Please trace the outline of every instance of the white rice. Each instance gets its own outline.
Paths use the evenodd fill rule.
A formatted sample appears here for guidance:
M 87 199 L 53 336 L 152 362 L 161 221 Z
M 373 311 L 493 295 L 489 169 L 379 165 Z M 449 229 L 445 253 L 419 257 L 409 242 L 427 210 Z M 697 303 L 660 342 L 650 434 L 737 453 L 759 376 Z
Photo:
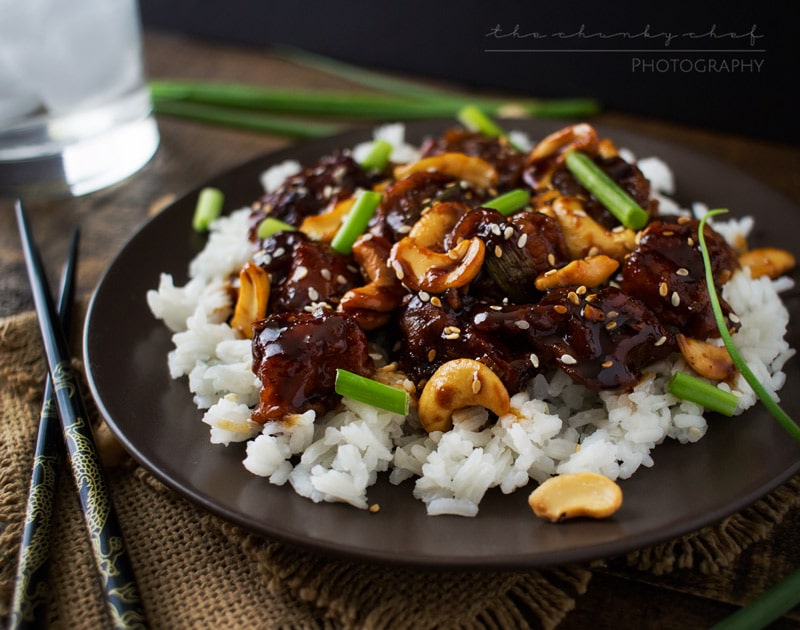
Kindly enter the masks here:
M 559 371 L 533 378 L 525 390 L 512 396 L 512 411 L 487 427 L 488 412 L 480 407 L 458 410 L 452 431 L 427 434 L 420 430 L 414 409 L 407 418 L 344 398 L 339 409 L 318 419 L 312 411 L 294 417 L 291 423 L 271 422 L 262 427 L 250 418 L 257 401 L 260 383 L 251 370 L 250 341 L 239 339 L 225 322 L 232 309 L 225 282 L 250 256 L 246 235 L 249 209 L 244 208 L 212 223 L 208 246 L 190 263 L 190 282 L 179 288 L 166 273 L 147 297 L 152 312 L 174 332 L 168 362 L 172 378 L 186 377 L 197 407 L 206 410 L 202 421 L 209 425 L 211 443 L 247 442 L 243 464 L 249 471 L 279 486 L 288 482 L 297 493 L 312 500 L 345 502 L 362 509 L 369 508 L 368 490 L 382 473 L 395 485 L 414 478 L 413 496 L 425 503 L 428 514 L 477 515 L 482 497 L 493 487 L 506 494 L 559 473 L 593 471 L 615 479 L 630 478 L 641 466 L 652 467 L 654 448 L 668 438 L 685 443 L 700 440 L 708 429 L 702 407 L 665 393 L 665 384 L 674 371 L 688 369 L 680 356 L 651 365 L 642 381 L 630 392 L 591 392 Z M 753 371 L 775 396 L 786 380 L 782 367 L 794 353 L 784 339 L 789 316 L 777 292 L 791 287 L 791 280 L 752 279 L 747 270 L 739 272 L 724 286 L 723 295 L 743 323 L 734 340 Z M 672 173 L 660 160 L 649 158 L 638 161 L 659 196 L 673 192 Z M 749 233 L 753 219 L 714 220 L 714 227 L 732 244 Z M 402 126 L 387 126 L 376 131 L 376 137 L 384 137 L 415 159 L 402 135 Z M 738 414 L 756 403 L 755 395 L 741 376 L 732 386 L 739 399 Z M 261 179 L 272 187 L 275 173 L 285 174 L 298 167 L 284 166 Z M 690 214 L 664 196 L 676 214 Z M 702 215 L 706 207 L 696 204 L 692 213 Z

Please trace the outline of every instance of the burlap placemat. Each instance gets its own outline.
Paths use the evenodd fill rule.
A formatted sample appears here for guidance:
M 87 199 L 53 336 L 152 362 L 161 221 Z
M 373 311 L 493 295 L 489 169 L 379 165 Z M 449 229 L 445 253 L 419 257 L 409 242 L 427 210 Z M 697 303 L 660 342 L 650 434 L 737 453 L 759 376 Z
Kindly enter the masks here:
M 525 627 L 556 628 L 573 608 L 592 577 L 591 565 L 524 571 L 460 571 L 435 573 L 327 558 L 243 531 L 177 496 L 129 459 L 109 472 L 112 493 L 151 626 L 155 628 L 317 628 L 418 628 Z M 44 365 L 35 317 L 30 313 L 0 320 L 0 483 L 0 619 L 8 616 L 43 385 Z M 710 573 L 731 562 L 745 547 L 763 538 L 798 500 L 800 482 L 796 479 L 744 511 L 700 532 L 628 555 L 627 563 L 656 574 L 686 566 Z M 50 626 L 74 629 L 106 627 L 104 608 L 71 479 L 64 473 L 60 482 L 52 550 Z

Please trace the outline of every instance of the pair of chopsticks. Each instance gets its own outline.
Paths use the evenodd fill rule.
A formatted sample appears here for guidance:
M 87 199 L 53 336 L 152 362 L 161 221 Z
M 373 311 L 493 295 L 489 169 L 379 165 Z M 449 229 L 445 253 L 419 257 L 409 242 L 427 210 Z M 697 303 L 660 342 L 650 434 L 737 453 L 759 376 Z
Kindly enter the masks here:
M 72 473 L 75 481 L 99 576 L 104 590 L 111 628 L 146 628 L 146 619 L 103 469 L 94 442 L 88 416 L 71 363 L 63 323 L 67 322 L 73 290 L 77 253 L 77 230 L 74 235 L 62 282 L 59 308 L 62 318 L 60 322 L 48 285 L 44 267 L 21 202 L 17 201 L 15 209 L 28 274 L 45 349 L 49 372 L 40 424 L 15 591 L 10 629 L 43 627 L 42 615 L 47 593 L 46 583 L 48 547 L 52 531 L 52 518 L 60 437 L 53 421 L 57 409 Z

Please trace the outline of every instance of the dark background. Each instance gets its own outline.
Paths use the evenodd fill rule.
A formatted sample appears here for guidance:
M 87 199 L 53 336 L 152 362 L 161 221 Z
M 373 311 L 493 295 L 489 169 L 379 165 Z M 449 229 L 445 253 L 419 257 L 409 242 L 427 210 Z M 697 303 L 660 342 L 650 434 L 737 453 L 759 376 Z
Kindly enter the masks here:
M 562 0 L 558 2 L 447 0 L 408 0 L 389 2 L 280 2 L 173 0 L 140 0 L 145 26 L 207 38 L 259 46 L 290 45 L 369 67 L 443 79 L 467 88 L 508 90 L 535 97 L 596 97 L 603 108 L 796 145 L 800 140 L 800 125 L 797 121 L 798 21 L 788 2 L 614 2 Z M 488 34 L 498 25 L 507 34 L 518 25 L 520 33 L 538 33 L 545 37 L 495 38 Z M 743 63 L 736 71 L 703 72 L 698 69 L 713 59 L 717 63 Z M 557 33 L 574 34 L 583 30 L 584 37 L 562 38 Z M 630 38 L 620 34 L 638 35 L 647 29 L 651 37 Z M 661 70 L 641 71 L 648 61 Z M 668 45 L 661 32 L 677 36 Z M 488 52 L 500 48 L 516 52 Z M 691 39 L 686 33 L 700 34 Z

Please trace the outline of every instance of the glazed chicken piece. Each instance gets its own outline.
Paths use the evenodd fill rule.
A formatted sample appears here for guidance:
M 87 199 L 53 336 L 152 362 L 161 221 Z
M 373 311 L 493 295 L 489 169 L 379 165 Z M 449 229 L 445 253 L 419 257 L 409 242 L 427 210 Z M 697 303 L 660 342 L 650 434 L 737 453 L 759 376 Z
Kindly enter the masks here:
M 344 369 L 369 377 L 373 370 L 373 362 L 368 352 L 367 341 L 362 331 L 350 316 L 321 309 L 314 313 L 286 313 L 276 314 L 254 323 L 253 356 L 253 371 L 262 382 L 258 407 L 253 414 L 253 420 L 260 423 L 283 419 L 288 415 L 314 410 L 319 415 L 332 409 L 341 398 L 334 390 L 336 369 Z

